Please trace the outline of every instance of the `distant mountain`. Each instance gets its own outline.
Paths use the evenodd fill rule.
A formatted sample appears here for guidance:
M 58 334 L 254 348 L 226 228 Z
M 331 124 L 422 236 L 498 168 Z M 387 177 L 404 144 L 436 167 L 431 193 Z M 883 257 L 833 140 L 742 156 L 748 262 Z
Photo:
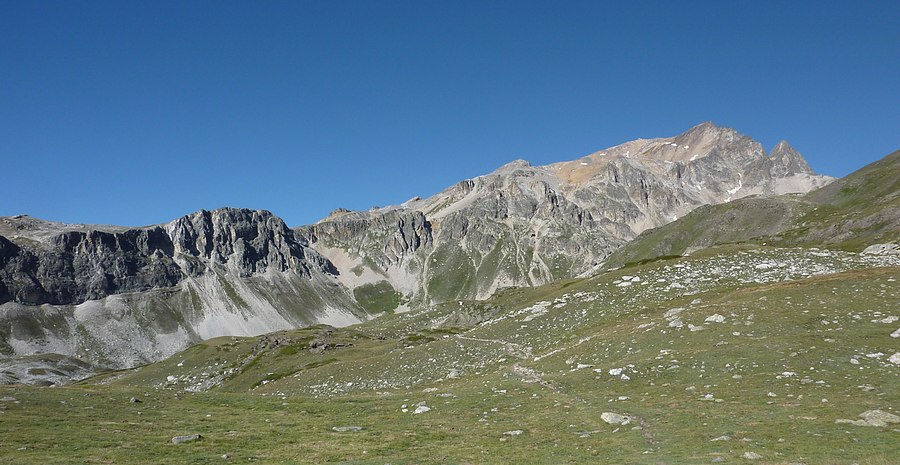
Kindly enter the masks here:
M 896 151 L 845 177 L 807 194 L 766 197 L 755 196 L 722 204 L 700 207 L 681 219 L 645 233 L 612 254 L 605 264 L 611 267 L 673 255 L 681 255 L 710 246 L 751 241 L 770 245 L 839 248 L 858 252 L 873 244 L 900 241 L 900 151 Z
M 676 137 L 632 141 L 571 161 L 536 167 L 521 159 L 508 164 L 490 174 L 461 182 L 427 199 L 415 198 L 401 205 L 362 212 L 338 211 L 316 224 L 295 230 L 338 268 L 340 281 L 350 289 L 359 289 L 368 294 L 380 290 L 412 305 L 460 299 L 485 298 L 504 287 L 537 285 L 578 275 L 594 268 L 612 252 L 645 230 L 666 224 L 704 205 L 721 203 L 752 195 L 769 195 L 809 191 L 829 183 L 832 178 L 815 174 L 798 152 L 782 141 L 768 155 L 759 143 L 728 128 L 718 127 L 707 121 Z
M 483 299 L 506 287 L 538 285 L 592 271 L 614 251 L 646 230 L 664 225 L 703 205 L 720 203 L 747 196 L 803 192 L 828 184 L 832 178 L 815 174 L 799 154 L 784 141 L 767 154 L 759 143 L 730 129 L 703 123 L 676 137 L 633 141 L 571 161 L 536 167 L 517 160 L 489 174 L 461 182 L 429 198 L 415 198 L 401 205 L 360 212 L 338 210 L 318 223 L 291 229 L 270 212 L 228 208 L 194 213 L 165 224 L 138 228 L 60 224 L 24 216 L 0 218 L 0 355 L 7 359 L 0 367 L 0 381 L 53 380 L 88 373 L 83 364 L 113 368 L 129 367 L 166 357 L 200 340 L 227 335 L 253 335 L 322 323 L 334 326 L 349 326 L 386 311 L 419 308 L 454 299 Z M 62 375 L 30 378 L 22 369 Z M 34 358 L 40 354 L 58 354 L 49 358 Z

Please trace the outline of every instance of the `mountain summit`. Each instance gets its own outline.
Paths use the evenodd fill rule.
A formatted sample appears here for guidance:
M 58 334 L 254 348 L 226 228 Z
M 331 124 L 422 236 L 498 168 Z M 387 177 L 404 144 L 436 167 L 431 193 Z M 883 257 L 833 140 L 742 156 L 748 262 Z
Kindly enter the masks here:
M 755 194 L 768 195 L 809 191 L 827 184 L 832 178 L 815 174 L 793 147 L 782 141 L 769 155 L 758 142 L 733 130 L 705 122 L 675 137 L 634 140 L 570 161 L 535 167 L 523 160 L 513 161 L 484 176 L 460 182 L 431 197 L 371 211 L 329 218 L 311 226 L 296 229 L 299 235 L 307 237 L 311 246 L 335 263 L 340 271 L 339 278 L 348 288 L 376 285 L 402 294 L 405 300 L 414 303 L 488 297 L 502 287 L 536 285 L 579 275 L 593 268 L 614 250 L 647 229 L 664 225 L 703 205 L 716 204 Z

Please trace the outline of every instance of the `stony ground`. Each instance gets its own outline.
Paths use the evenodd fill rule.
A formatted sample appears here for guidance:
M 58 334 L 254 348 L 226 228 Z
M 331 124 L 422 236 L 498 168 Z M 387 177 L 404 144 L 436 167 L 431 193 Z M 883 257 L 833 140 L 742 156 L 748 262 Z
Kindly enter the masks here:
M 425 310 L 393 315 L 344 330 L 318 327 L 253 338 L 218 338 L 155 365 L 107 375 L 65 388 L 3 388 L 0 392 L 0 459 L 5 463 L 500 463 L 896 463 L 900 452 L 900 424 L 896 407 L 900 398 L 900 258 L 821 250 L 730 247 L 533 289 L 509 290 L 486 302 L 454 302 Z M 172 446 L 171 438 L 200 433 L 201 439 Z

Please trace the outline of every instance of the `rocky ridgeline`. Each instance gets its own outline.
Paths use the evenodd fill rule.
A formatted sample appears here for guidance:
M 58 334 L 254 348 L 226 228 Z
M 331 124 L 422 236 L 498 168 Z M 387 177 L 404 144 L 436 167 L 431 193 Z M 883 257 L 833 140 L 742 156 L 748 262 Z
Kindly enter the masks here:
M 139 228 L 69 225 L 21 217 L 0 219 L 0 355 L 0 382 L 57 383 L 60 379 L 84 377 L 92 372 L 79 364 L 33 357 L 39 354 L 57 354 L 68 360 L 85 361 L 96 367 L 122 368 L 159 360 L 204 339 L 226 335 L 252 335 L 321 323 L 343 326 L 363 321 L 367 316 L 335 279 L 336 269 L 270 212 L 228 208 L 194 213 L 164 225 Z
M 180 218 L 166 225 L 143 228 L 107 230 L 102 229 L 64 230 L 45 239 L 31 232 L 46 232 L 54 223 L 36 224 L 34 220 L 23 223 L 32 227 L 21 227 L 15 219 L 6 218 L 4 232 L 16 234 L 12 240 L 0 235 L 0 302 L 13 301 L 28 305 L 49 304 L 64 305 L 99 299 L 113 294 L 176 286 L 183 278 L 201 276 L 219 265 L 240 277 L 247 277 L 270 270 L 278 272 L 292 271 L 308 277 L 313 273 L 334 273 L 329 262 L 310 249 L 278 218 L 269 212 L 227 208 L 211 212 L 202 211 Z
M 387 282 L 413 304 L 488 297 L 502 287 L 537 285 L 589 272 L 614 250 L 643 231 L 666 224 L 703 205 L 721 203 L 749 195 L 806 192 L 830 182 L 830 177 L 816 175 L 788 142 L 780 142 L 768 155 L 759 143 L 730 129 L 704 122 L 678 137 L 632 141 L 573 161 L 535 167 L 522 160 L 511 162 L 490 174 L 463 181 L 427 199 L 415 198 L 401 205 L 362 212 L 339 211 L 315 225 L 297 229 L 313 246 L 333 261 L 341 273 L 343 283 L 350 287 Z

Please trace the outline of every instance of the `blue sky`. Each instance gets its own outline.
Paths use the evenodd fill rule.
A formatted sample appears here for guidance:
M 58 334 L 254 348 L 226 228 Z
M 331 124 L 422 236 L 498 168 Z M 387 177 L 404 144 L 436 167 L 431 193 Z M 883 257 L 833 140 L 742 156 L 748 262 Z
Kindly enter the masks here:
M 0 157 L 3 188 L 0 197 L 0 215 L 26 214 L 56 221 L 136 225 L 164 222 L 197 210 L 230 206 L 269 209 L 293 225 L 312 223 L 336 208 L 365 209 L 429 195 L 463 179 L 483 174 L 518 157 L 540 164 L 570 159 L 635 138 L 673 136 L 706 119 L 741 131 L 771 148 L 781 139 L 789 140 L 818 172 L 840 177 L 900 147 L 900 2 L 530 2 L 522 1 L 120 2 L 42 2 L 0 0 Z

